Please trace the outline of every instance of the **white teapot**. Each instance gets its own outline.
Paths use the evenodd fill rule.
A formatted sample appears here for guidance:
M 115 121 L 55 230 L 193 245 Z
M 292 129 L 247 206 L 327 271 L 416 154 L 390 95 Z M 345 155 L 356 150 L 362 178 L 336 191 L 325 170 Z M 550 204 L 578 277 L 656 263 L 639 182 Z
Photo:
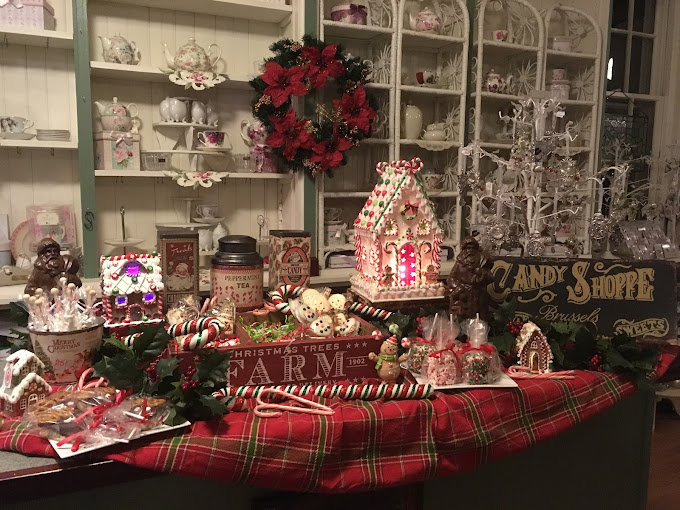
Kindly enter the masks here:
M 435 141 L 443 141 L 446 139 L 445 128 L 445 123 L 434 123 L 432 124 L 428 124 L 422 135 L 422 140 Z
M 441 19 L 435 12 L 431 11 L 429 7 L 426 7 L 415 15 L 409 12 L 409 26 L 411 30 L 422 32 L 426 32 L 439 33 L 441 29 Z
M 183 70 L 193 72 L 215 72 L 215 66 L 221 55 L 221 51 L 218 45 L 212 44 L 208 47 L 208 52 L 202 47 L 197 44 L 195 38 L 190 37 L 187 43 L 180 47 L 173 57 L 167 45 L 162 42 L 167 65 L 171 70 L 178 71 Z
M 511 84 L 513 76 L 509 74 L 504 78 L 499 74 L 494 71 L 492 68 L 485 76 L 484 84 L 484 88 L 487 92 L 496 93 L 506 93 Z

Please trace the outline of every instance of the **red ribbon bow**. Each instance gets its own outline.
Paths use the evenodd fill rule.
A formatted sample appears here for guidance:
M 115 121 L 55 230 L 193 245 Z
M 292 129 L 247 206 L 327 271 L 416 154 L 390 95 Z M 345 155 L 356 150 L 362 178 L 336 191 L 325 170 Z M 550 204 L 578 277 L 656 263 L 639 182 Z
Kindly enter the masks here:
M 410 211 L 414 214 L 418 214 L 417 213 L 419 206 L 416 204 L 412 204 L 407 200 L 404 205 L 404 212 L 407 213 Z
M 487 353 L 487 354 L 492 355 L 496 353 L 497 351 L 495 347 L 492 344 L 486 343 L 481 344 L 478 348 L 472 347 L 469 343 L 460 344 L 462 345 L 459 351 L 460 354 L 464 354 L 469 351 L 480 350 Z
M 367 11 L 365 5 L 350 4 L 349 13 L 352 15 L 360 14 L 363 15 L 367 15 Z

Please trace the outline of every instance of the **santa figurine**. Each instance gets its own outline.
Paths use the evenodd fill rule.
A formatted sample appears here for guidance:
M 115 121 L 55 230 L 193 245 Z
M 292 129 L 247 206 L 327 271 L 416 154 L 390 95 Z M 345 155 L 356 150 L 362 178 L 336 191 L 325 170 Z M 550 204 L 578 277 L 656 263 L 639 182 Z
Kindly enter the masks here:
M 395 383 L 401 374 L 401 370 L 400 363 L 406 361 L 409 355 L 405 354 L 398 356 L 398 345 L 395 337 L 393 336 L 384 341 L 381 346 L 379 354 L 369 353 L 369 360 L 376 362 L 376 368 L 379 378 L 384 382 L 390 384 Z

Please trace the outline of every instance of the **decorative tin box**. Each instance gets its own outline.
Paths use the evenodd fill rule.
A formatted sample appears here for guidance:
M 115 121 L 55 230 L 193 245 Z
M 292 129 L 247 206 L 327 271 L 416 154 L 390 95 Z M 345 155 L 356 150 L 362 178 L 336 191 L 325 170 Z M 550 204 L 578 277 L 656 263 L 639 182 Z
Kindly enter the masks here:
M 94 133 L 95 165 L 95 170 L 140 170 L 140 135 L 136 133 L 112 131 Z
M 54 15 L 54 10 L 50 4 L 45 0 L 13 0 L 0 7 L 0 26 L 4 26 L 51 30 L 55 30 L 56 26 L 56 21 Z
M 269 231 L 270 245 L 269 255 L 270 259 L 269 268 L 269 289 L 274 290 L 283 285 L 307 286 L 310 275 L 310 256 L 311 238 L 309 232 L 297 230 L 273 230 Z
M 181 299 L 190 295 L 198 302 L 199 281 L 198 274 L 198 233 L 189 233 L 173 231 L 158 231 L 158 250 L 161 255 L 165 293 L 164 312 L 171 308 Z

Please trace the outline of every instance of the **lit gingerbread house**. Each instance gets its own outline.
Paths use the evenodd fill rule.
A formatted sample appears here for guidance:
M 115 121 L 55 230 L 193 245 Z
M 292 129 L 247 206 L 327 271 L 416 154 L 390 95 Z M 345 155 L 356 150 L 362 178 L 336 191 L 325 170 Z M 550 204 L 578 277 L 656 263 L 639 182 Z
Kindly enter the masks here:
M 529 368 L 531 373 L 541 373 L 552 372 L 552 365 L 553 355 L 547 338 L 538 326 L 532 322 L 527 322 L 523 326 L 517 339 L 518 355 L 518 365 Z
M 438 280 L 443 232 L 433 205 L 429 199 L 419 175 L 424 163 L 418 158 L 409 161 L 381 162 L 376 167 L 379 174 L 379 180 L 354 223 L 358 275 L 351 277 L 352 291 L 372 303 L 389 302 L 412 299 L 438 298 L 444 296 L 445 288 Z
M 43 379 L 44 365 L 35 354 L 27 350 L 19 350 L 8 357 L 5 365 L 2 390 L 0 392 L 0 402 L 2 411 L 8 416 L 18 416 L 24 413 L 28 406 L 45 398 L 52 390 L 51 386 Z
M 155 323 L 163 321 L 163 288 L 161 258 L 155 251 L 150 254 L 129 254 L 121 256 L 102 256 L 100 261 L 101 273 L 102 298 L 107 320 L 106 327 L 130 326 L 145 323 Z

